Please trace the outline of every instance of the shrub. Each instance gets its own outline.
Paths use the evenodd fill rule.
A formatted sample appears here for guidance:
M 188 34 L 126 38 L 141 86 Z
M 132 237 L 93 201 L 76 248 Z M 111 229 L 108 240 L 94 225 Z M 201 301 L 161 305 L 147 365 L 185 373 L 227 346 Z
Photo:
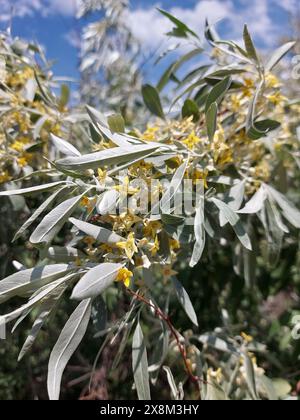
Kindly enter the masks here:
M 293 43 L 284 44 L 265 65 L 256 50 L 246 25 L 244 29 L 244 49 L 230 41 L 220 41 L 210 26 L 206 26 L 206 37 L 212 47 L 212 63 L 200 67 L 178 80 L 176 73 L 185 62 L 203 52 L 198 36 L 174 17 L 162 11 L 176 25 L 170 35 L 192 40 L 196 47 L 171 66 L 159 81 L 157 88 L 146 84 L 142 90 L 145 105 L 158 119 L 141 132 L 133 127 L 127 131 L 122 116 L 116 114 L 105 117 L 94 108 L 87 107 L 87 112 L 71 119 L 89 135 L 91 152 L 83 155 L 72 143 L 70 134 L 54 138 L 54 147 L 63 157 L 48 160 L 53 168 L 51 181 L 22 189 L 2 191 L 0 196 L 18 196 L 43 193 L 50 194 L 21 229 L 22 236 L 32 223 L 39 222 L 30 237 L 30 243 L 40 251 L 40 264 L 34 268 L 19 271 L 0 282 L 0 304 L 17 297 L 29 298 L 26 303 L 1 318 L 5 325 L 15 320 L 19 321 L 34 310 L 35 320 L 31 332 L 20 353 L 20 359 L 29 350 L 42 326 L 60 302 L 71 292 L 71 300 L 79 302 L 64 327 L 51 353 L 48 370 L 48 391 L 50 399 L 58 399 L 63 371 L 85 334 L 91 317 L 97 320 L 98 336 L 106 336 L 102 348 L 109 343 L 120 343 L 111 368 L 114 373 L 129 342 L 132 347 L 132 366 L 136 392 L 140 399 L 150 399 L 150 387 L 167 379 L 172 399 L 182 399 L 184 394 L 197 399 L 269 399 L 286 398 L 292 389 L 286 381 L 269 379 L 254 354 L 264 352 L 265 348 L 239 326 L 231 325 L 226 307 L 221 307 L 225 327 L 211 333 L 199 333 L 200 310 L 195 310 L 193 304 L 207 280 L 196 276 L 189 285 L 185 275 L 176 276 L 200 265 L 208 256 L 218 252 L 222 263 L 234 260 L 232 271 L 244 277 L 245 287 L 250 289 L 254 285 L 256 273 L 264 267 L 274 270 L 279 260 L 286 235 L 294 244 L 300 224 L 300 215 L 290 195 L 297 182 L 295 175 L 297 146 L 294 121 L 298 106 L 283 96 L 279 79 L 273 73 L 274 66 L 293 48 Z M 184 97 L 184 104 L 180 112 L 168 117 L 159 94 L 171 79 L 176 80 L 181 93 L 171 100 L 172 108 Z M 173 310 L 179 311 L 174 296 L 185 312 L 191 326 L 179 314 L 177 329 L 173 322 Z M 108 308 L 114 315 L 108 320 Z M 182 190 L 185 207 L 182 211 Z M 69 229 L 61 233 L 66 223 Z

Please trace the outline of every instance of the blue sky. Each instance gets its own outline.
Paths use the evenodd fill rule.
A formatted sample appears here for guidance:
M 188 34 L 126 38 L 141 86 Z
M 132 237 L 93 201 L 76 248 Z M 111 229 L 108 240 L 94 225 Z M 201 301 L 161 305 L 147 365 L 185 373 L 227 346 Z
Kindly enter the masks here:
M 289 13 L 295 13 L 300 6 L 299 0 L 162 0 L 131 0 L 131 9 L 128 15 L 127 20 L 136 36 L 140 41 L 145 51 L 153 51 L 164 39 L 163 35 L 169 28 L 169 23 L 156 10 L 157 5 L 170 11 L 185 22 L 199 33 L 203 32 L 203 23 L 206 16 L 213 22 L 219 22 L 220 31 L 227 38 L 231 37 L 240 41 L 243 25 L 246 21 L 259 47 L 270 50 L 279 43 L 282 36 L 290 34 L 290 28 Z M 77 77 L 78 52 L 74 46 L 74 35 L 79 33 L 84 22 L 78 22 L 75 16 L 75 0 L 0 0 L 0 24 L 2 28 L 6 27 L 10 18 L 12 5 L 14 8 L 14 15 L 12 29 L 13 35 L 32 40 L 38 40 L 46 49 L 48 58 L 55 60 L 54 71 L 56 75 L 72 77 Z

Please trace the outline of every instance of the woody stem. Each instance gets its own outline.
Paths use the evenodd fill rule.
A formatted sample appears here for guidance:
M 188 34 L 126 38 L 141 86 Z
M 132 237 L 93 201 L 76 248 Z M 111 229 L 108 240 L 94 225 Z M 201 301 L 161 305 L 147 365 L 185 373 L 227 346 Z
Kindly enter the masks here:
M 172 323 L 170 317 L 164 313 L 161 309 L 149 301 L 143 296 L 127 288 L 127 292 L 141 302 L 145 304 L 150 308 L 153 309 L 156 315 L 157 316 L 166 323 L 171 333 L 175 340 L 179 350 L 184 363 L 185 369 L 192 383 L 196 385 L 200 395 L 201 388 L 200 387 L 200 382 L 206 383 L 203 380 L 193 374 L 190 364 L 187 358 L 186 346 L 182 344 L 180 340 L 179 335 Z

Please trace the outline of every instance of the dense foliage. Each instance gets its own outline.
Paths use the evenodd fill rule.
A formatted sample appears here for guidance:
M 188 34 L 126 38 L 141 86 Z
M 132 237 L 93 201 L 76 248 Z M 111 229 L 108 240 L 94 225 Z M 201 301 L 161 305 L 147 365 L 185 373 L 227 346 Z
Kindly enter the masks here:
M 64 84 L 60 93 L 44 59 L 34 66 L 27 55 L 41 53 L 33 46 L 2 38 L 1 93 L 1 198 L 8 213 L 10 206 L 19 204 L 15 211 L 28 213 L 25 202 L 32 210 L 15 237 L 18 247 L 24 244 L 30 256 L 14 264 L 18 271 L 0 281 L 0 304 L 6 308 L 0 322 L 7 325 L 15 321 L 13 330 L 28 318 L 34 323 L 20 351 L 19 361 L 35 346 L 50 346 L 39 340 L 45 325 L 52 331 L 47 337 L 52 344 L 53 322 L 64 326 L 51 352 L 48 368 L 48 394 L 51 399 L 59 399 L 63 372 L 87 331 L 88 348 L 76 354 L 80 364 L 86 364 L 78 383 L 91 380 L 81 393 L 82 398 L 129 398 L 204 399 L 284 399 L 292 397 L 297 377 L 294 366 L 299 357 L 299 344 L 291 334 L 299 296 L 299 243 L 300 213 L 296 206 L 299 201 L 299 140 L 296 135 L 299 122 L 299 102 L 286 98 L 280 77 L 275 75 L 276 66 L 294 48 L 295 42 L 285 43 L 266 60 L 258 54 L 246 25 L 244 29 L 244 47 L 221 39 L 207 23 L 205 34 L 207 42 L 205 49 L 198 35 L 173 16 L 161 11 L 175 26 L 168 35 L 183 40 L 184 51 L 162 76 L 156 86 L 143 85 L 140 96 L 146 106 L 129 127 L 128 110 L 122 102 L 126 96 L 121 89 L 120 114 L 106 113 L 90 106 L 67 109 L 69 92 Z M 133 389 L 120 390 L 118 383 L 132 378 Z M 140 110 L 141 102 L 133 100 L 128 108 Z M 191 61 L 196 64 L 192 71 L 185 73 L 185 66 Z M 147 110 L 153 115 L 140 131 Z M 88 58 L 94 55 L 97 46 L 89 44 Z M 84 70 L 98 64 L 86 58 Z M 176 84 L 175 94 L 170 87 L 170 81 Z M 95 70 L 84 75 L 89 81 Z M 101 343 L 94 365 L 92 359 Z M 108 109 L 115 109 L 115 103 L 109 102 Z M 202 59 L 205 50 L 210 60 Z M 40 355 L 43 364 L 47 353 Z M 40 364 L 35 357 L 34 368 Z M 133 98 L 137 95 L 135 84 Z

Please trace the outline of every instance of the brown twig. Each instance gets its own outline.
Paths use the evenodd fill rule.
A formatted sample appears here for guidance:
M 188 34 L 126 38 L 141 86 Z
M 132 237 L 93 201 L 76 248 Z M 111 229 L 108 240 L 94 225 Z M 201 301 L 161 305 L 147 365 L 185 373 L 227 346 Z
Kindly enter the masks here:
M 149 301 L 143 296 L 139 294 L 134 292 L 128 288 L 126 288 L 127 292 L 141 302 L 145 304 L 154 311 L 157 316 L 166 323 L 169 329 L 175 340 L 179 350 L 184 363 L 185 369 L 188 376 L 192 383 L 196 385 L 199 392 L 199 397 L 201 400 L 201 393 L 200 382 L 206 384 L 206 381 L 193 374 L 190 364 L 187 358 L 186 346 L 181 343 L 179 335 L 177 331 L 173 325 L 169 316 L 164 313 L 161 309 Z

